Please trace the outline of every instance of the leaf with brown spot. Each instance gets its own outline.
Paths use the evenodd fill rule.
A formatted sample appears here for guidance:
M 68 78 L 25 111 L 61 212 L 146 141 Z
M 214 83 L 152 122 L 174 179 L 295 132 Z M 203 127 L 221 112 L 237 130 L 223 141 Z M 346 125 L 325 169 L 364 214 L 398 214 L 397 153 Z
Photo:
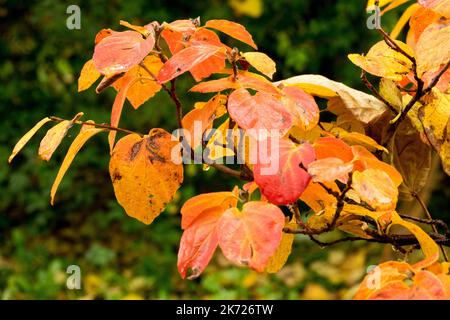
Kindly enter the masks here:
M 110 174 L 113 184 L 116 197 L 119 203 L 125 210 L 128 215 L 137 219 L 145 224 L 149 224 L 163 211 L 166 204 L 171 201 L 183 180 L 183 167 L 181 163 L 179 141 L 172 141 L 172 136 L 161 128 L 151 129 L 150 134 L 142 138 L 135 134 L 128 135 L 119 140 L 114 148 L 109 165 Z
M 376 76 L 385 78 L 400 82 L 406 74 L 407 75 L 412 69 L 412 62 L 401 53 L 389 47 L 384 41 L 380 41 L 371 48 L 368 53 L 364 56 L 357 54 L 351 54 L 347 57 L 356 65 L 367 72 Z M 407 53 L 411 56 L 414 56 L 412 49 L 403 42 L 395 40 L 396 44 L 402 48 Z

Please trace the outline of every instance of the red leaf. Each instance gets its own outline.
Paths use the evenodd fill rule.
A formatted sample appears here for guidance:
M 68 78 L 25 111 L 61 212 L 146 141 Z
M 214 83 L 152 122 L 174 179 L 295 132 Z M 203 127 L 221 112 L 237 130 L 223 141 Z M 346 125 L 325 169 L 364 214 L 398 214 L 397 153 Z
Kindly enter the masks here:
M 219 244 L 226 258 L 241 265 L 247 265 L 260 272 L 264 271 L 270 257 L 274 254 L 280 243 L 285 222 L 285 218 L 282 212 L 277 206 L 261 201 L 255 201 L 244 204 L 241 212 L 236 208 L 232 208 L 227 210 L 220 219 L 218 227 L 219 233 Z
M 198 45 L 189 47 L 188 47 L 178 52 L 171 57 L 165 64 L 157 76 L 159 83 L 164 83 L 169 81 L 183 73 L 190 70 L 195 66 L 203 62 L 207 59 L 214 55 L 219 53 L 219 51 L 224 50 L 223 48 L 218 46 L 212 45 Z M 225 56 L 222 57 L 225 59 Z
M 257 47 L 253 40 L 251 35 L 245 28 L 245 27 L 237 23 L 226 20 L 210 20 L 206 22 L 205 27 L 206 27 L 218 30 L 249 45 L 255 49 L 257 49 Z
M 99 72 L 107 76 L 128 71 L 132 67 L 140 63 L 149 53 L 153 49 L 155 41 L 153 34 L 145 39 L 144 39 L 140 33 L 133 31 L 125 31 L 123 32 L 115 32 L 100 41 L 95 47 L 93 58 L 95 66 Z
M 236 191 L 231 192 L 218 192 L 199 195 L 188 200 L 183 206 L 181 210 L 182 218 L 182 228 L 185 230 L 181 239 L 178 255 L 178 271 L 184 279 L 190 269 L 191 273 L 188 279 L 193 279 L 201 274 L 209 262 L 218 244 L 217 224 L 222 213 L 229 208 L 237 205 L 237 200 Z
M 258 143 L 258 159 L 253 169 L 254 178 L 264 196 L 272 203 L 279 205 L 293 203 L 299 198 L 307 186 L 311 178 L 310 175 L 301 167 L 306 167 L 315 160 L 314 150 L 310 144 L 306 143 L 301 145 L 297 145 L 287 139 L 282 139 L 270 138 L 265 141 Z
M 270 130 L 276 130 L 280 136 L 284 136 L 291 127 L 292 122 L 292 118 L 289 112 L 284 107 L 280 100 L 273 96 L 263 92 L 259 92 L 253 96 L 245 89 L 237 89 L 229 96 L 228 105 L 228 110 L 231 118 L 242 128 L 247 130 L 251 129 L 253 130 L 247 132 L 249 135 L 256 138 L 261 132 L 261 130 L 268 130 L 270 134 L 274 134 Z

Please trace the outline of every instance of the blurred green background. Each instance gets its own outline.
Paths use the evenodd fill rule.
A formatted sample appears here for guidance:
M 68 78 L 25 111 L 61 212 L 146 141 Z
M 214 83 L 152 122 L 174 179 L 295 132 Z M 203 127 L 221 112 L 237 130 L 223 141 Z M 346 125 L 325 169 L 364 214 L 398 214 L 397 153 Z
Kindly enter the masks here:
M 16 141 L 37 121 L 50 114 L 68 118 L 83 110 L 86 119 L 107 123 L 115 92 L 112 88 L 97 96 L 92 88 L 86 92 L 77 93 L 77 79 L 82 66 L 92 55 L 95 35 L 102 27 L 120 30 L 119 19 L 141 26 L 154 20 L 167 21 L 200 16 L 202 21 L 215 18 L 225 18 L 241 23 L 251 32 L 260 50 L 270 55 L 277 63 L 276 80 L 300 74 L 318 73 L 360 89 L 359 70 L 346 59 L 349 52 L 364 52 L 379 39 L 377 33 L 366 28 L 365 1 L 270 0 L 190 1 L 137 0 L 59 1 L 0 1 L 0 187 L 0 299 L 92 299 L 160 298 L 261 299 L 329 299 L 350 298 L 369 265 L 377 263 L 387 254 L 388 247 L 361 243 L 346 244 L 324 250 L 301 237 L 296 238 L 293 253 L 284 269 L 277 275 L 260 274 L 230 265 L 218 251 L 203 275 L 195 281 L 181 281 L 176 268 L 176 255 L 181 234 L 179 209 L 185 200 L 198 193 L 227 190 L 238 182 L 213 170 L 203 172 L 201 166 L 186 166 L 184 183 L 175 200 L 151 226 L 146 226 L 127 216 L 115 200 L 108 172 L 109 153 L 105 134 L 90 140 L 77 157 L 59 189 L 55 206 L 49 205 L 49 190 L 71 139 L 67 139 L 47 164 L 37 158 L 37 147 L 46 130 L 40 132 L 9 167 L 5 162 Z M 126 103 L 121 126 L 144 133 L 154 127 L 175 128 L 174 107 L 162 91 L 136 112 Z M 182 101 L 187 107 L 207 98 L 186 92 L 194 81 L 186 75 L 180 79 L 178 87 Z M 66 289 L 66 267 L 72 264 L 80 265 L 82 273 L 82 290 Z M 81 9 L 81 30 L 67 30 L 66 25 L 66 7 L 76 3 Z M 449 189 L 448 184 L 434 193 L 431 209 L 445 217 Z M 383 18 L 383 24 L 389 29 L 400 14 L 396 11 Z M 251 50 L 244 45 L 240 45 L 241 50 Z

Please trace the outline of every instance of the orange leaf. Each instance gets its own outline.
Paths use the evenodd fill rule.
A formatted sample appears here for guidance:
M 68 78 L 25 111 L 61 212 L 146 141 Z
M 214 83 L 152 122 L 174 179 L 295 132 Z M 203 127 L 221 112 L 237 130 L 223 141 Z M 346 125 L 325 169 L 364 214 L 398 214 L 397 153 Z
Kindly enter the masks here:
M 263 77 L 253 73 L 245 71 L 239 71 L 238 75 L 235 80 L 233 75 L 225 78 L 207 81 L 200 83 L 191 88 L 190 91 L 195 92 L 207 93 L 210 92 L 217 92 L 229 89 L 237 89 L 242 88 L 251 89 L 268 93 L 276 96 L 280 95 L 279 91 L 272 83 L 268 81 Z
M 418 0 L 419 4 L 423 6 L 431 9 L 437 13 L 447 18 L 450 18 L 450 0 Z
M 287 139 L 280 139 L 270 138 L 265 141 L 258 142 L 258 160 L 253 169 L 254 175 L 254 179 L 260 188 L 261 192 L 270 202 L 278 205 L 293 203 L 299 198 L 307 186 L 311 178 L 310 176 L 302 167 L 307 167 L 315 158 L 314 151 L 310 144 L 306 143 L 301 145 L 297 145 Z
M 95 67 L 93 60 L 91 59 L 85 63 L 81 71 L 80 78 L 79 76 L 78 83 L 78 93 L 87 89 L 99 78 L 101 74 L 97 70 Z
M 251 35 L 245 28 L 245 27 L 237 23 L 226 20 L 210 20 L 206 22 L 205 27 L 215 29 L 220 31 L 228 35 L 249 45 L 255 49 L 257 49 L 257 47 L 253 40 Z
M 317 159 L 320 159 L 332 157 L 341 159 L 345 163 L 352 161 L 354 156 L 351 147 L 341 140 L 333 137 L 323 137 L 325 138 L 320 138 L 315 141 L 313 145 L 316 155 Z
M 187 141 L 194 151 L 197 147 L 202 144 L 203 135 L 206 130 L 211 128 L 212 124 L 216 117 L 216 113 L 218 109 L 221 105 L 220 100 L 220 95 L 215 95 L 211 100 L 207 102 L 203 108 L 196 108 L 192 110 L 183 117 L 182 122 L 183 128 L 187 131 L 188 135 L 186 137 Z
M 172 136 L 162 129 L 152 129 L 148 136 L 141 137 L 135 134 L 128 135 L 119 140 L 112 153 L 109 168 L 115 194 L 118 202 L 125 210 L 128 215 L 146 224 L 150 224 L 160 213 L 168 202 L 170 202 L 183 180 L 183 167 L 180 159 L 172 159 L 174 155 L 180 156 L 179 152 L 179 142 L 172 140 Z
M 394 183 L 397 188 L 401 184 L 403 180 L 401 175 L 395 168 L 388 164 L 382 161 L 378 160 L 375 156 L 362 146 L 355 146 L 350 147 L 354 155 L 354 159 L 353 162 L 354 166 L 354 170 L 359 171 L 363 171 L 367 169 L 378 169 L 382 170 L 387 173 L 390 178 Z
M 163 65 L 159 57 L 153 55 L 149 55 L 144 59 L 140 65 L 136 65 L 127 72 L 125 76 L 114 82 L 113 86 L 118 91 L 131 79 L 135 80 L 133 84 L 128 89 L 126 96 L 128 100 L 132 105 L 134 109 L 138 109 L 141 105 L 151 98 L 161 89 L 161 85 L 154 79 Z
M 165 63 L 163 67 L 160 71 L 157 77 L 159 83 L 163 83 L 167 82 L 185 72 L 190 70 L 195 66 L 203 62 L 214 55 L 222 53 L 225 49 L 221 47 L 213 45 L 199 45 L 188 47 L 180 51 L 175 54 Z M 224 53 L 222 58 L 225 59 Z
M 257 271 L 262 272 L 266 266 L 270 258 L 276 251 L 280 243 L 285 220 L 283 213 L 277 206 L 261 201 L 254 201 L 245 203 L 241 212 L 236 208 L 229 208 L 222 216 L 218 224 L 219 234 L 219 245 L 226 258 L 240 265 L 247 265 Z
M 267 93 L 259 92 L 253 96 L 245 89 L 237 89 L 229 96 L 228 105 L 228 110 L 231 118 L 242 128 L 247 130 L 251 129 L 253 130 L 248 131 L 249 135 L 256 138 L 261 132 L 261 130 L 268 130 L 270 135 L 275 133 L 269 131 L 275 131 L 282 137 L 290 128 L 292 123 L 292 117 L 283 106 L 280 100 Z

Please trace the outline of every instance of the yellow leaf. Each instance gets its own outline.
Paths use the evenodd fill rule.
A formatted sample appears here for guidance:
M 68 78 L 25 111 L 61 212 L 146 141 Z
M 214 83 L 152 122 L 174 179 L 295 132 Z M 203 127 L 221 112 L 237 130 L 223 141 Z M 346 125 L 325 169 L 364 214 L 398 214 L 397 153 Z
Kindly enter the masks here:
M 97 81 L 101 74 L 100 73 L 95 67 L 93 60 L 91 59 L 86 62 L 83 67 L 81 71 L 80 75 L 78 79 L 78 92 L 84 91 L 85 90 L 89 88 L 93 83 Z
M 216 129 L 211 137 L 208 141 L 206 148 L 207 156 L 208 159 L 214 161 L 220 159 L 224 157 L 230 157 L 235 155 L 235 151 L 228 147 L 223 147 L 226 146 L 228 141 L 227 138 L 227 131 L 229 127 L 229 119 L 228 119 L 223 123 Z
M 51 119 L 47 117 L 43 119 L 42 119 L 19 140 L 14 147 L 12 152 L 8 160 L 9 163 L 11 163 L 13 159 L 18 153 L 34 135 L 41 127 L 51 120 Z
M 376 0 L 368 0 L 366 8 L 367 11 L 373 10 L 375 5 Z M 388 4 L 392 2 L 394 0 L 379 0 L 379 4 L 378 5 L 379 7 L 383 7 Z
M 56 149 L 60 144 L 62 140 L 66 135 L 68 131 L 72 126 L 73 122 L 69 120 L 64 120 L 56 125 L 50 129 L 48 131 L 42 140 L 39 149 L 38 153 L 41 158 L 46 161 L 49 161 L 51 157 Z
M 402 110 L 403 104 L 402 99 L 402 95 L 400 90 L 396 85 L 394 81 L 384 78 L 383 77 L 380 81 L 379 92 L 380 90 L 380 95 L 391 105 L 398 111 Z
M 441 66 L 448 62 L 450 59 L 450 20 L 441 20 L 440 22 L 429 25 L 423 32 L 418 41 L 415 48 L 416 54 L 418 76 L 421 77 L 426 72 L 433 72 L 439 70 Z
M 384 41 L 380 41 L 370 49 L 366 56 L 358 54 L 351 54 L 347 57 L 356 65 L 367 72 L 376 76 L 385 78 L 400 82 L 406 74 L 407 75 L 412 69 L 412 63 L 409 59 L 399 52 L 389 47 Z M 400 41 L 395 42 L 407 53 L 411 56 L 414 56 L 412 49 L 404 43 Z
M 276 71 L 276 65 L 275 63 L 270 57 L 263 53 L 259 52 L 247 52 L 242 54 L 242 55 L 250 65 L 254 67 L 257 70 L 271 79 L 272 79 L 273 75 Z
M 282 236 L 281 241 L 277 249 L 274 254 L 269 260 L 266 266 L 265 271 L 269 273 L 276 273 L 282 269 L 286 262 L 291 252 L 294 239 L 295 235 L 293 234 L 283 233 Z M 290 223 L 286 223 L 286 227 L 291 228 L 295 228 L 296 226 L 294 219 Z
M 373 139 L 365 135 L 358 132 L 349 132 L 339 127 L 335 127 L 330 130 L 331 134 L 332 133 L 338 138 L 342 140 L 350 145 L 359 145 L 363 146 L 370 151 L 380 150 L 388 153 L 387 149 L 380 145 Z
M 430 266 L 439 259 L 439 247 L 431 237 L 424 231 L 420 227 L 413 223 L 404 220 L 395 212 L 393 212 L 391 217 L 392 223 L 390 227 L 394 225 L 399 225 L 404 227 L 410 231 L 417 239 L 420 245 L 425 258 L 424 260 L 417 263 L 413 266 L 415 269 L 424 268 Z
M 353 175 L 352 187 L 358 194 L 360 198 L 375 209 L 386 210 L 395 208 L 397 202 L 398 190 L 394 183 L 387 173 L 381 170 L 375 169 L 369 169 L 361 172 L 359 171 L 354 172 Z
M 86 142 L 88 140 L 93 136 L 98 133 L 107 130 L 102 128 L 96 128 L 93 126 L 84 124 L 79 133 L 70 146 L 58 172 L 51 189 L 51 204 L 54 205 L 54 198 L 59 185 L 61 181 L 76 155 Z M 95 123 L 92 121 L 86 121 L 89 123 Z
M 133 217 L 146 224 L 150 224 L 172 199 L 183 180 L 183 167 L 181 163 L 179 142 L 171 139 L 171 135 L 162 129 L 151 129 L 150 134 L 142 138 L 138 135 L 134 134 L 127 135 L 118 141 L 111 157 L 109 169 L 117 200 L 129 216 Z
M 234 11 L 237 15 L 246 15 L 253 18 L 258 18 L 262 15 L 263 11 L 263 1 L 261 0 L 229 0 L 228 2 L 230 6 Z

